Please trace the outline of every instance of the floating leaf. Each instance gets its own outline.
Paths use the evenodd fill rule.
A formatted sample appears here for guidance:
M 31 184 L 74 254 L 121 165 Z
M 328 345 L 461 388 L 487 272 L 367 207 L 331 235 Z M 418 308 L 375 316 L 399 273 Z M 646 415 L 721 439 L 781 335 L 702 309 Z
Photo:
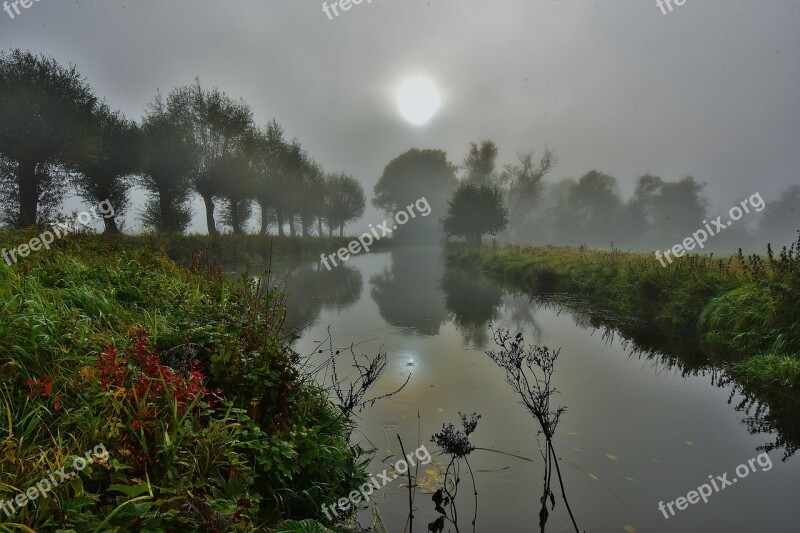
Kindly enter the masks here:
M 635 479 L 631 477 L 627 476 L 624 476 L 624 479 L 631 481 L 635 481 Z
M 594 475 L 595 474 L 588 473 L 589 478 L 595 481 L 599 481 L 599 478 Z
M 567 434 L 570 436 L 578 436 L 578 433 L 574 432 L 568 432 Z
M 616 455 L 606 453 L 605 455 L 609 460 L 618 461 L 618 459 Z
M 692 446 L 693 446 L 694 443 L 692 441 L 686 440 L 688 441 L 685 441 L 687 445 Z
M 622 529 L 628 533 L 636 533 L 636 528 L 631 525 L 625 525 Z
M 444 409 L 440 407 L 438 407 L 437 410 L 437 412 L 443 413 L 444 411 Z

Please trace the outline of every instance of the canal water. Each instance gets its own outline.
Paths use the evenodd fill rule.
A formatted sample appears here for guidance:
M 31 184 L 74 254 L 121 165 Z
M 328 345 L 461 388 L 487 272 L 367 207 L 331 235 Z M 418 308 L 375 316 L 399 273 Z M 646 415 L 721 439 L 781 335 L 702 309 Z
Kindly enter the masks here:
M 401 457 L 397 436 L 401 436 L 407 453 L 425 445 L 436 461 L 418 469 L 414 530 L 423 532 L 438 515 L 430 498 L 449 459 L 439 454 L 430 437 L 450 421 L 459 427 L 459 412 L 483 416 L 470 440 L 478 448 L 468 457 L 476 478 L 478 506 L 476 532 L 537 531 L 544 468 L 534 422 L 485 351 L 494 348 L 490 326 L 523 333 L 526 342 L 560 349 L 553 381 L 559 392 L 553 401 L 566 407 L 554 439 L 568 498 L 580 529 L 589 532 L 800 532 L 800 462 L 794 453 L 798 440 L 798 411 L 779 397 L 754 396 L 702 361 L 690 339 L 660 338 L 633 321 L 613 317 L 581 302 L 554 295 L 534 298 L 498 287 L 474 275 L 446 267 L 440 247 L 410 247 L 356 257 L 331 272 L 311 263 L 282 267 L 289 307 L 287 324 L 302 331 L 295 348 L 312 359 L 331 331 L 334 349 L 345 349 L 354 342 L 356 354 L 388 353 L 388 367 L 367 398 L 393 391 L 411 377 L 405 389 L 361 412 L 354 441 L 377 451 L 369 471 L 376 475 Z M 389 482 L 377 497 L 377 511 L 390 533 L 405 531 L 408 496 L 404 477 Z M 474 503 L 470 477 L 463 471 L 457 503 L 460 531 L 471 531 Z M 555 480 L 556 504 L 547 523 L 547 531 L 574 531 Z M 718 487 L 704 502 L 672 504 L 673 515 L 666 505 L 710 482 L 709 475 Z M 361 522 L 368 526 L 372 511 L 364 511 Z M 329 495 L 332 501 L 348 495 Z

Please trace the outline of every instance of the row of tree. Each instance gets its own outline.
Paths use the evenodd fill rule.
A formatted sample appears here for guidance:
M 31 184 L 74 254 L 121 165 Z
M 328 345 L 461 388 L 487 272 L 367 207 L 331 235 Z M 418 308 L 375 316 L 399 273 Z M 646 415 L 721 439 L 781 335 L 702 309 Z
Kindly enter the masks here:
M 288 140 L 277 121 L 258 128 L 246 102 L 233 100 L 217 89 L 203 89 L 198 82 L 156 97 L 139 124 L 103 104 L 74 67 L 64 67 L 51 59 L 18 50 L 0 54 L 0 199 L 6 224 L 18 228 L 50 221 L 71 186 L 91 205 L 110 200 L 117 216 L 104 220 L 108 232 L 119 232 L 118 217 L 129 210 L 131 189 L 138 184 L 149 194 L 140 218 L 146 227 L 168 232 L 184 232 L 192 217 L 190 202 L 194 193 L 203 198 L 208 232 L 217 235 L 221 223 L 237 234 L 245 232 L 258 207 L 260 234 L 274 226 L 282 236 L 286 227 L 291 235 L 342 234 L 346 223 L 362 216 L 366 198 L 362 187 L 352 176 L 328 173 L 306 153 L 298 139 Z M 698 229 L 710 214 L 702 185 L 690 176 L 671 183 L 649 173 L 638 178 L 632 198 L 622 199 L 616 178 L 594 170 L 576 180 L 544 181 L 558 164 L 557 154 L 547 148 L 538 159 L 532 151 L 518 155 L 516 163 L 497 167 L 498 148 L 493 141 L 472 142 L 461 166 L 450 162 L 445 151 L 412 149 L 388 163 L 374 190 L 373 204 L 392 216 L 424 196 L 435 214 L 399 228 L 395 235 L 419 241 L 440 239 L 441 231 L 477 244 L 487 234 L 511 240 L 537 243 L 609 245 L 649 249 L 674 245 Z M 799 219 L 800 186 L 792 186 L 760 214 L 730 228 L 712 242 L 719 246 L 746 246 L 759 240 L 793 241 Z
M 449 236 L 464 237 L 469 243 L 479 244 L 483 235 L 499 235 L 501 239 L 541 244 L 583 244 L 606 247 L 612 244 L 629 248 L 648 249 L 673 246 L 704 226 L 705 222 L 721 215 L 724 223 L 729 219 L 727 210 L 718 213 L 710 211 L 703 184 L 688 176 L 676 181 L 668 181 L 648 173 L 637 178 L 632 196 L 626 200 L 620 194 L 617 179 L 594 169 L 576 180 L 544 181 L 559 162 L 556 152 L 546 149 L 538 159 L 530 152 L 519 154 L 516 163 L 497 168 L 498 147 L 491 141 L 470 144 L 468 154 L 460 167 L 448 162 L 446 153 L 437 150 L 409 151 L 390 164 L 377 186 L 375 205 L 391 212 L 405 205 L 412 195 L 427 194 L 435 213 L 440 213 L 442 230 Z M 767 240 L 780 245 L 793 242 L 800 224 L 800 186 L 792 185 L 777 199 L 764 206 L 750 204 L 747 218 L 728 227 L 707 244 L 714 249 L 760 246 Z
M 120 232 L 117 218 L 129 209 L 131 189 L 138 184 L 149 193 L 141 218 L 146 227 L 167 232 L 184 232 L 192 217 L 190 202 L 193 192 L 203 199 L 209 235 L 219 234 L 219 221 L 238 234 L 244 232 L 257 204 L 260 209 L 260 233 L 266 233 L 273 224 L 282 236 L 287 226 L 291 235 L 331 234 L 337 229 L 341 236 L 346 223 L 363 215 L 366 200 L 363 188 L 351 175 L 327 172 L 306 153 L 298 139 L 288 140 L 277 121 L 258 128 L 247 103 L 233 100 L 217 89 L 204 90 L 197 79 L 192 85 L 175 89 L 165 98 L 158 94 L 139 124 L 101 102 L 75 67 L 64 67 L 52 59 L 17 50 L 0 55 L 0 189 L 5 224 L 18 228 L 47 222 L 72 186 L 91 205 L 110 200 L 117 216 L 105 219 L 106 232 Z

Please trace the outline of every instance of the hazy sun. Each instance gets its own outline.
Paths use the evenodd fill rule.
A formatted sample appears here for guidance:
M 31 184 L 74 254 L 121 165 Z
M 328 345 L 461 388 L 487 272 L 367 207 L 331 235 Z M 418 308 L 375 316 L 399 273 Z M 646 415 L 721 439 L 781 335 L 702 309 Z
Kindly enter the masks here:
M 422 125 L 428 122 L 437 112 L 441 105 L 441 97 L 438 89 L 434 82 L 422 75 L 405 80 L 398 89 L 397 96 L 397 106 L 400 113 L 407 121 L 415 125 Z

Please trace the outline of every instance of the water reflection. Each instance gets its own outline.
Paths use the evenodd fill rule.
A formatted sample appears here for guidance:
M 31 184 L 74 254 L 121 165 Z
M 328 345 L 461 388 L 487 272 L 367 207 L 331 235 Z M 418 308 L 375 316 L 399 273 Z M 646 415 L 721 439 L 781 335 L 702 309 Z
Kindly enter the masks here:
M 767 452 L 782 449 L 784 461 L 793 455 L 800 445 L 800 395 L 771 389 L 755 388 L 743 385 L 713 365 L 713 359 L 701 347 L 700 340 L 683 332 L 666 332 L 653 327 L 642 321 L 616 316 L 583 300 L 566 295 L 547 294 L 527 296 L 517 293 L 514 300 L 527 300 L 525 306 L 529 309 L 541 308 L 569 312 L 578 327 L 599 331 L 606 344 L 620 343 L 630 356 L 649 361 L 656 372 L 674 372 L 685 378 L 689 376 L 707 376 L 715 386 L 731 390 L 727 401 L 738 412 L 745 413 L 742 421 L 751 435 L 762 434 L 769 436 L 769 440 L 756 449 Z
M 446 322 L 448 313 L 442 298 L 438 291 L 439 279 L 444 275 L 444 262 L 439 248 L 419 247 L 405 247 L 391 252 L 391 268 L 371 278 L 372 289 L 371 293 L 373 301 L 378 305 L 380 315 L 385 322 L 400 329 L 404 333 L 431 336 L 438 335 L 442 324 Z
M 475 277 L 457 269 L 447 269 L 439 282 L 439 287 L 444 295 L 444 303 L 455 326 L 462 335 L 465 344 L 482 349 L 486 346 L 489 337 L 488 324 L 498 318 L 502 304 L 503 290 L 485 283 Z
M 286 327 L 291 331 L 297 331 L 305 329 L 316 323 L 323 309 L 331 309 L 341 311 L 351 306 L 361 298 L 363 287 L 363 280 L 361 272 L 357 269 L 348 265 L 341 265 L 329 271 L 325 268 L 318 264 L 306 264 L 295 267 L 284 278 L 287 301 L 287 318 Z
M 798 516 L 781 502 L 796 496 L 797 461 L 788 461 L 768 475 L 752 479 L 705 507 L 683 527 L 664 520 L 655 505 L 661 499 L 682 494 L 696 483 L 697 472 L 723 472 L 742 461 L 755 447 L 780 448 L 789 457 L 799 441 L 796 404 L 760 391 L 747 391 L 713 368 L 694 337 L 649 329 L 643 322 L 620 319 L 581 300 L 552 296 L 531 297 L 475 278 L 473 274 L 445 268 L 440 249 L 398 247 L 390 253 L 371 254 L 350 262 L 372 286 L 359 297 L 341 279 L 328 288 L 313 267 L 305 266 L 287 278 L 290 304 L 296 307 L 293 315 L 318 322 L 297 341 L 298 352 L 311 354 L 332 326 L 342 343 L 365 341 L 363 352 L 384 347 L 389 356 L 386 375 L 376 386 L 376 393 L 392 391 L 413 372 L 412 380 L 402 393 L 363 413 L 359 427 L 371 444 L 396 434 L 424 443 L 459 411 L 484 414 L 483 428 L 475 443 L 486 450 L 474 457 L 481 497 L 479 531 L 525 531 L 536 522 L 536 497 L 531 497 L 532 480 L 542 480 L 543 467 L 533 430 L 497 368 L 484 354 L 489 324 L 524 332 L 528 342 L 563 349 L 554 380 L 570 410 L 555 438 L 570 497 L 587 531 L 621 531 L 624 527 L 655 532 L 717 530 L 738 531 L 764 529 L 790 531 Z M 400 483 L 388 489 L 379 508 L 388 525 L 403 524 L 408 514 L 408 496 Z M 563 505 L 557 506 L 548 522 L 548 531 L 570 527 Z M 422 527 L 438 516 L 427 504 L 417 507 Z M 732 518 L 728 508 L 751 509 L 755 500 L 759 511 Z M 472 503 L 466 498 L 458 504 L 460 515 L 473 517 Z M 420 486 L 433 491 L 432 475 L 420 472 Z M 487 449 L 511 453 L 510 457 Z M 387 443 L 387 450 L 400 452 Z

